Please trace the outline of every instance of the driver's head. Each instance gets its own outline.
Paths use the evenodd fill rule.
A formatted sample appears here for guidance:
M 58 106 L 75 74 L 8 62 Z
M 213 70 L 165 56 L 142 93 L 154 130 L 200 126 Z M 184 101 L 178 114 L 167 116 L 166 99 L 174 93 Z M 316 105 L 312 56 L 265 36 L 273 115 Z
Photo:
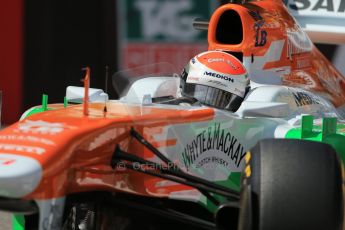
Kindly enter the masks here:
M 244 98 L 249 81 L 246 69 L 240 61 L 232 55 L 221 51 L 209 51 L 199 54 L 191 59 L 184 69 L 181 75 L 181 92 L 183 96 L 197 99 L 201 103 L 210 106 L 222 109 L 226 109 L 232 111 L 236 111 L 239 107 Z

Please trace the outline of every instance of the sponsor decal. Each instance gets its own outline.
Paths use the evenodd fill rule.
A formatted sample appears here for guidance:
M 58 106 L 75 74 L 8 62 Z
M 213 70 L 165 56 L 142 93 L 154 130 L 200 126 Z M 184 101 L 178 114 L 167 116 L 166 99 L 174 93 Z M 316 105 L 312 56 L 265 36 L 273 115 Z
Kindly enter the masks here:
M 301 69 L 310 68 L 311 66 L 311 60 L 308 58 L 298 58 L 300 59 L 296 59 L 296 69 Z
M 307 93 L 303 92 L 293 92 L 293 95 L 297 106 L 303 106 L 315 104 L 321 104 L 320 100 L 317 98 Z
M 250 165 L 247 165 L 245 169 L 245 174 L 248 179 L 251 175 L 251 169 Z
M 44 138 L 40 138 L 32 136 L 16 135 L 0 135 L 0 140 L 20 141 L 26 141 L 34 143 L 38 143 L 48 145 L 53 146 L 57 145 L 52 141 Z
M 118 129 L 120 128 L 115 128 L 117 129 L 112 129 L 105 132 L 96 137 L 89 145 L 87 149 L 89 151 L 91 151 L 114 139 L 126 131 L 125 130 L 124 128 Z
M 186 144 L 181 154 L 183 162 L 188 172 L 192 168 L 204 168 L 208 165 L 212 163 L 217 165 L 221 165 L 227 168 L 231 165 L 235 165 L 238 169 L 246 153 L 243 146 L 235 136 L 231 133 L 229 129 L 222 129 L 220 123 L 215 123 L 213 126 L 209 127 L 198 134 L 193 138 L 193 140 Z M 215 154 L 210 155 L 209 152 L 214 152 Z
M 237 75 L 236 78 L 236 82 L 234 77 L 224 74 L 223 74 L 208 70 L 205 71 L 204 69 L 200 70 L 195 68 L 191 68 L 188 76 L 186 82 L 189 83 L 195 84 L 199 84 L 216 88 L 223 90 L 227 92 L 234 93 L 242 97 L 243 97 L 243 93 L 245 89 L 247 82 L 243 81 L 245 77 L 245 75 Z
M 25 120 L 24 122 L 19 124 L 17 129 L 13 130 L 16 132 L 30 133 L 37 134 L 46 134 L 53 135 L 58 134 L 62 132 L 67 129 L 72 129 L 76 127 L 68 126 L 64 125 L 66 124 L 60 123 L 53 123 L 47 122 L 40 120 L 39 121 Z
M 288 84 L 296 85 L 297 84 L 301 84 L 306 89 L 310 89 L 315 88 L 317 84 L 316 83 L 312 76 L 308 75 L 310 74 L 304 71 L 294 71 L 293 74 L 288 75 L 284 78 L 284 82 L 285 82 Z
M 228 76 L 223 75 L 209 71 L 205 71 L 204 74 L 205 76 L 209 76 L 225 80 L 233 83 L 234 81 L 234 79 Z
M 295 55 L 312 51 L 312 43 L 307 35 L 304 31 L 299 28 L 299 29 L 294 31 L 290 30 L 287 30 L 287 39 L 288 45 L 287 56 L 291 59 L 292 56 Z
M 199 77 L 190 77 L 189 75 L 188 79 L 194 81 L 198 82 L 199 81 Z
M 254 26 L 254 30 L 256 31 L 255 43 L 255 47 L 263 46 L 266 44 L 267 38 L 267 31 L 262 29 L 262 28 L 265 23 L 265 21 L 260 14 L 259 11 L 249 11 L 250 16 L 255 20 Z
M 310 0 L 292 0 L 288 1 L 288 0 L 284 3 L 291 9 L 297 11 L 316 11 L 314 12 L 321 11 L 333 13 L 338 12 L 345 12 L 345 1 L 343 0 L 318 0 L 314 1 Z
M 0 144 L 0 150 L 9 151 L 13 151 L 22 152 L 31 153 L 35 154 L 40 155 L 44 154 L 46 151 L 45 149 L 38 147 L 28 146 L 22 145 L 4 144 Z
M 205 8 L 205 12 L 200 12 L 200 8 L 198 9 L 199 2 L 196 0 L 179 0 L 171 1 L 149 0 L 126 0 L 125 2 L 128 8 L 131 10 L 132 16 L 130 21 L 131 25 L 127 32 L 130 38 L 143 38 L 147 40 L 159 40 L 166 39 L 166 40 L 193 41 L 202 35 L 201 31 L 193 30 L 191 22 L 196 18 L 202 17 L 209 10 Z
M 343 93 L 343 88 L 342 86 L 343 82 L 340 77 L 336 74 L 336 72 L 329 68 L 318 68 L 316 74 L 317 72 L 318 77 L 322 84 L 325 89 L 330 92 L 333 92 L 334 95 L 339 94 L 337 95 L 342 95 Z M 328 64 L 323 61 L 320 61 L 316 63 L 318 64 L 316 65 L 323 66 Z
M 249 164 L 251 157 L 251 152 L 249 151 L 246 152 L 245 163 L 248 164 Z
M 3 158 L 1 156 L 0 161 L 0 165 L 2 166 L 6 166 L 11 165 L 15 162 L 17 161 L 15 159 Z
M 207 33 L 193 29 L 192 21 L 196 18 L 209 18 L 212 13 L 220 4 L 218 1 L 210 0 L 203 0 L 201 5 L 199 0 L 120 0 L 115 2 L 117 3 L 117 10 L 121 19 L 122 25 L 117 32 L 121 37 L 121 46 L 124 59 L 119 61 L 122 68 L 132 68 L 160 62 L 166 62 L 170 63 L 178 69 L 182 69 L 191 58 L 197 54 L 203 52 L 208 48 L 206 42 Z
M 222 82 L 214 80 L 209 80 L 209 83 L 216 85 L 218 85 L 222 87 L 227 87 L 227 85 L 222 83 Z
M 208 63 L 218 62 L 222 62 L 227 64 L 235 70 L 236 70 L 239 68 L 233 64 L 230 60 L 226 60 L 223 58 L 209 58 L 208 61 Z

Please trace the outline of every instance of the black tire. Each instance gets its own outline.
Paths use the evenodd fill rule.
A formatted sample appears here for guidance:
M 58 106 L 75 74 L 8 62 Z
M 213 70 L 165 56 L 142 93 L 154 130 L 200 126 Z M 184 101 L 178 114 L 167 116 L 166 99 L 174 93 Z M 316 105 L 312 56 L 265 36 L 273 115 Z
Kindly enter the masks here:
M 241 208 L 239 222 L 239 230 L 341 230 L 343 222 L 342 176 L 340 162 L 333 148 L 329 145 L 317 142 L 297 140 L 277 139 L 268 139 L 259 142 L 250 152 L 247 156 L 246 164 L 246 168 L 243 174 L 241 200 Z

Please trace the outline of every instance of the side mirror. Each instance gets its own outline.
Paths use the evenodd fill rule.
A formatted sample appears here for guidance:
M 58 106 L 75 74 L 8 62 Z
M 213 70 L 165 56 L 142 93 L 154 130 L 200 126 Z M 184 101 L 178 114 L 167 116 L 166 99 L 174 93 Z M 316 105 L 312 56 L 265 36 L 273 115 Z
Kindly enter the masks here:
M 66 100 L 67 98 L 68 102 L 75 103 L 81 103 L 83 102 L 84 94 L 84 87 L 68 86 L 66 89 Z M 92 102 L 104 102 L 108 100 L 109 100 L 108 94 L 104 93 L 105 92 L 101 89 L 89 88 L 89 101 Z
M 266 117 L 279 118 L 283 118 L 288 116 L 289 109 L 289 105 L 287 103 L 275 102 L 260 102 L 248 101 L 244 101 L 239 109 L 236 113 L 237 114 L 241 117 Z

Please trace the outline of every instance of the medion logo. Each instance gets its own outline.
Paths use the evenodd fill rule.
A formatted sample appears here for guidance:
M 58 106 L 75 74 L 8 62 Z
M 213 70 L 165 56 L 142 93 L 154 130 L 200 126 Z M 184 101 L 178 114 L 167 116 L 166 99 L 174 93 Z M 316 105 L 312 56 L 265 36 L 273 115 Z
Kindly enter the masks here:
M 319 100 L 316 98 L 303 92 L 294 92 L 293 94 L 295 101 L 298 107 L 299 106 L 303 106 L 317 104 L 321 104 Z
M 219 74 L 212 72 L 206 71 L 205 70 L 204 75 L 213 77 L 221 79 L 232 82 L 233 84 L 234 80 L 235 79 L 230 78 L 230 77 Z

